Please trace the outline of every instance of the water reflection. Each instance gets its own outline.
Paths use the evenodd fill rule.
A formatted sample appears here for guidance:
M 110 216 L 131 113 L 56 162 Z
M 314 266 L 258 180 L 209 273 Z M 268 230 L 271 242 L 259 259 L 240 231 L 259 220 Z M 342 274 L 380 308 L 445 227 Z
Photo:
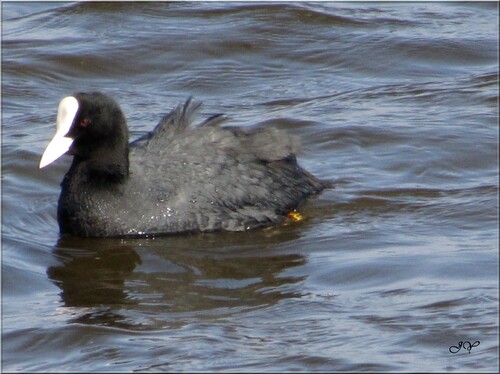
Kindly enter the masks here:
M 62 290 L 60 294 L 64 307 L 68 307 L 75 316 L 70 322 L 134 329 L 152 329 L 178 326 L 194 318 L 218 318 L 248 310 L 272 305 L 284 299 L 302 296 L 295 284 L 304 280 L 304 276 L 290 270 L 306 263 L 306 257 L 288 248 L 280 251 L 276 244 L 296 238 L 290 230 L 254 234 L 230 234 L 198 235 L 187 237 L 157 238 L 153 240 L 137 239 L 87 239 L 62 237 L 54 247 L 53 254 L 61 264 L 47 268 L 48 277 Z M 274 242 L 272 251 L 265 249 Z
M 72 307 L 77 306 L 92 306 L 102 304 L 121 304 L 127 302 L 127 296 L 124 290 L 124 281 L 141 261 L 137 253 L 130 247 L 117 245 L 102 246 L 101 241 L 85 240 L 71 238 L 59 240 L 54 250 L 55 256 L 61 261 L 61 265 L 49 267 L 47 272 L 51 280 L 62 290 L 61 296 L 66 306 Z

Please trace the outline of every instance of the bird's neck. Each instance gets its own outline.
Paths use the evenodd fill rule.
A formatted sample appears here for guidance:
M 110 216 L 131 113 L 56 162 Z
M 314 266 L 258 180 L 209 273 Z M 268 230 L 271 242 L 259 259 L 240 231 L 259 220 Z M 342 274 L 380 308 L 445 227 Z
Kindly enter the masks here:
M 79 180 L 88 184 L 106 186 L 112 187 L 114 185 L 123 183 L 129 178 L 129 167 L 128 146 L 124 151 L 119 154 L 115 153 L 112 155 L 99 152 L 95 152 L 92 154 L 92 158 L 85 158 L 75 155 L 73 161 L 73 162 L 68 174 L 78 174 Z

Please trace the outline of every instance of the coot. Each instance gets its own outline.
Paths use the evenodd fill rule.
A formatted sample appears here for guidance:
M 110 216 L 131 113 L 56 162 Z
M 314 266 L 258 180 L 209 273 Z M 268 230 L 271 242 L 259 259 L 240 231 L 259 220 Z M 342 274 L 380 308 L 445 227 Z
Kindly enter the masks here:
M 240 231 L 281 223 L 308 197 L 318 193 L 327 187 L 328 183 L 317 179 L 298 165 L 295 156 L 300 147 L 297 141 L 284 131 L 269 127 L 247 129 L 219 126 L 224 117 L 220 115 L 212 116 L 196 127 L 190 124 L 201 104 L 190 99 L 163 117 L 153 131 L 129 144 L 128 128 L 123 113 L 115 100 L 99 92 L 79 93 L 63 98 L 58 107 L 56 134 L 47 147 L 40 161 L 40 169 L 65 154 L 73 155 L 73 161 L 61 184 L 62 189 L 58 204 L 58 221 L 61 234 L 90 237 L 132 236 L 225 230 Z

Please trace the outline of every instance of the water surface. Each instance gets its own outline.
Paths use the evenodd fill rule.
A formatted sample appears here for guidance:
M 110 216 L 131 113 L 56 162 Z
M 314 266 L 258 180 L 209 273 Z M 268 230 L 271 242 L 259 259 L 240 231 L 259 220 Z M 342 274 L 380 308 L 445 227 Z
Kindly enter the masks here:
M 356 371 L 498 371 L 498 5 L 494 3 L 64 3 L 11 3 L 2 3 L 2 370 L 7 371 Z M 59 237 L 56 210 L 60 182 L 71 161 L 67 157 L 40 171 L 37 162 L 54 131 L 56 106 L 63 96 L 86 89 L 108 92 L 122 105 L 133 139 L 152 129 L 161 116 L 191 95 L 204 102 L 203 115 L 225 112 L 234 126 L 275 125 L 301 137 L 305 150 L 299 158 L 301 164 L 320 178 L 331 179 L 336 185 L 303 208 L 304 222 L 246 233 L 223 233 L 143 239 L 89 239 Z M 469 351 L 449 352 L 460 341 L 481 342 Z

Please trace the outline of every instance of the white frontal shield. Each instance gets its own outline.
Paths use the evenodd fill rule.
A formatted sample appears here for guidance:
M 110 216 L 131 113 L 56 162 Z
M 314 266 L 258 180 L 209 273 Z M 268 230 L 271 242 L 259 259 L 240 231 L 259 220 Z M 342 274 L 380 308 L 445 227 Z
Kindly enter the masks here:
M 66 137 L 70 129 L 79 107 L 78 100 L 74 97 L 70 96 L 62 99 L 58 107 L 56 126 L 56 133 L 45 150 L 40 161 L 39 168 L 42 168 L 50 164 L 68 151 L 74 139 Z

